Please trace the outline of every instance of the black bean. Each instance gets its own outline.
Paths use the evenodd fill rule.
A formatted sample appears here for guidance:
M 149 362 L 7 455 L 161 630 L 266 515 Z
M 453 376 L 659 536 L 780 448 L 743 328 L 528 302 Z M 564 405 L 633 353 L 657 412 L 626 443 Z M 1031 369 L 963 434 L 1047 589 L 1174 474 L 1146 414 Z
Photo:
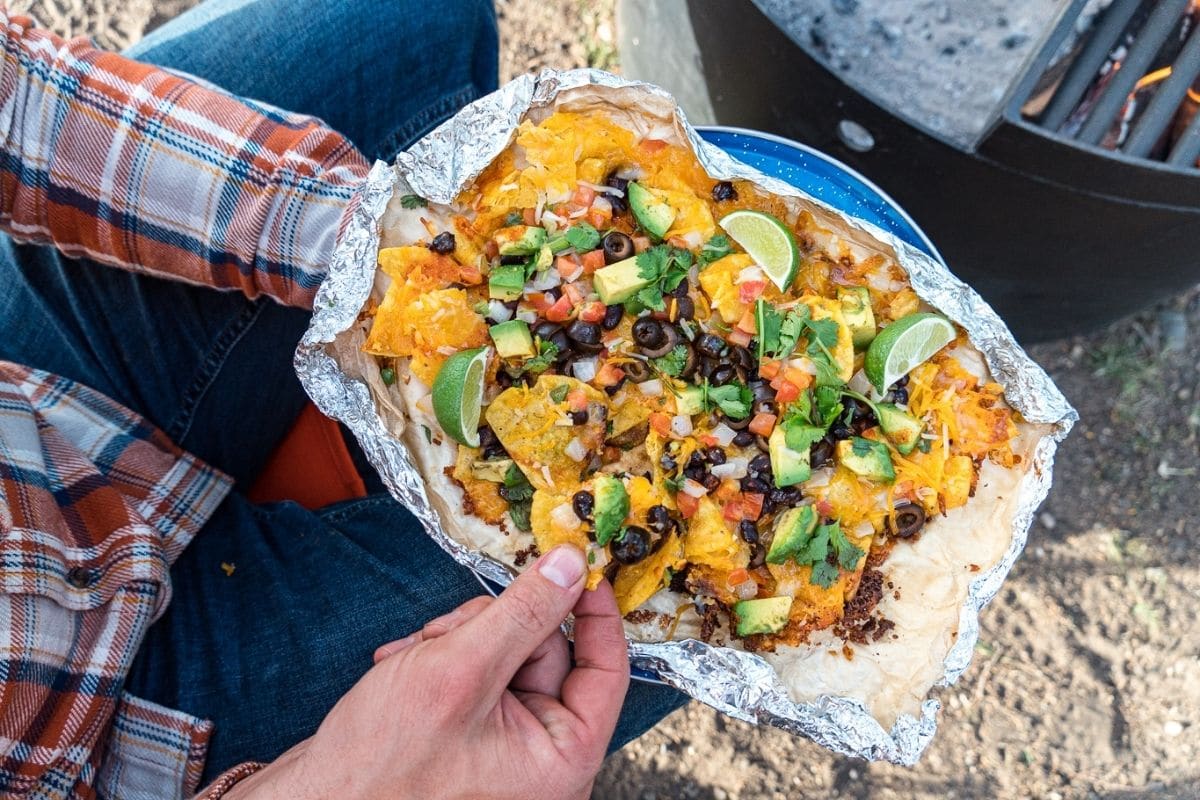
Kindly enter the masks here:
M 572 340 L 580 351 L 590 353 L 598 352 L 602 349 L 601 338 L 601 329 L 598 324 L 577 319 L 572 321 L 566 331 L 567 337 Z
M 751 380 L 748 385 L 752 392 L 753 397 L 755 401 L 770 400 L 774 400 L 776 393 L 774 389 L 765 381 L 761 380 Z
M 775 414 L 777 406 L 773 400 L 759 400 L 754 402 L 753 407 L 753 413 L 756 414 L 762 413 L 769 414 Z
M 675 470 L 677 466 L 677 462 L 672 456 L 667 453 L 663 453 L 660 457 L 659 465 L 662 469 L 669 472 Z
M 724 351 L 726 344 L 725 340 L 715 334 L 705 333 L 695 340 L 695 347 L 701 355 L 712 358 L 717 358 L 721 356 Z
M 496 380 L 498 386 L 502 389 L 510 388 L 513 384 L 513 377 L 502 369 L 497 372 Z
M 789 486 L 787 487 L 777 488 L 771 489 L 768 496 L 772 502 L 781 505 L 791 506 L 798 502 L 802 499 L 802 492 L 797 486 Z
M 734 364 L 748 371 L 753 371 L 755 365 L 755 361 L 754 357 L 748 349 L 743 347 L 734 347 L 732 350 L 732 359 Z
M 490 444 L 496 442 L 497 438 L 493 430 L 487 425 L 478 427 L 478 435 L 481 447 L 485 447 Z
M 707 472 L 703 466 L 686 466 L 683 471 L 684 476 L 698 482 L 702 482 Z
M 639 526 L 629 526 L 611 546 L 611 552 L 615 561 L 627 565 L 636 563 L 644 559 L 651 551 L 651 537 L 647 530 Z
M 747 430 L 739 430 L 736 434 L 732 443 L 740 447 L 747 447 L 753 444 L 754 440 L 754 434 Z
M 718 202 L 737 200 L 738 194 L 732 183 L 728 181 L 720 181 L 713 187 L 712 194 L 713 199 Z
M 610 264 L 630 258 L 635 255 L 635 248 L 631 237 L 624 233 L 617 231 L 611 231 L 602 238 L 601 245 L 604 253 L 605 263 Z
M 449 232 L 442 232 L 433 238 L 429 246 L 430 250 L 436 253 L 444 255 L 451 253 L 455 250 L 456 242 L 454 234 Z
M 768 454 L 761 454 L 751 459 L 748 466 L 748 471 L 752 474 L 759 474 L 770 471 L 771 467 L 770 458 Z
M 893 391 L 893 402 L 902 405 L 907 405 L 909 398 L 909 394 L 907 389 L 903 388 L 898 388 Z
M 752 555 L 748 565 L 751 569 L 763 566 L 766 561 L 766 557 L 768 549 L 760 542 L 752 547 Z
M 605 330 L 612 330 L 618 327 L 624 312 L 623 305 L 617 305 L 606 306 L 606 311 L 602 326 Z
M 832 462 L 835 448 L 832 438 L 826 437 L 814 444 L 810 450 L 810 463 L 813 468 L 821 468 Z
M 686 297 L 690 288 L 688 280 L 686 278 L 682 280 L 669 292 L 669 296 L 680 298 Z
M 582 520 L 591 520 L 594 508 L 594 498 L 591 492 L 582 490 L 575 493 L 572 498 L 572 508 L 577 517 Z
M 721 364 L 714 368 L 710 376 L 710 382 L 716 386 L 721 386 L 731 382 L 736 378 L 736 370 L 732 365 L 726 364 Z
M 570 356 L 571 343 L 565 332 L 560 329 L 547 340 L 558 348 L 556 356 L 560 359 L 564 359 Z
M 651 531 L 661 534 L 667 534 L 670 530 L 673 524 L 669 511 L 664 505 L 654 505 L 648 509 L 647 516 L 647 525 Z
M 722 479 L 710 473 L 706 473 L 700 483 L 704 486 L 707 491 L 712 492 L 717 490 L 720 486 L 722 482 Z
M 720 447 L 715 445 L 706 449 L 705 454 L 705 458 L 711 465 L 721 465 L 726 463 L 726 452 Z
M 743 492 L 766 494 L 770 489 L 769 485 L 760 478 L 749 475 L 741 479 L 740 487 Z
M 686 465 L 688 467 L 695 467 L 704 468 L 706 465 L 706 460 L 702 452 L 698 450 L 692 452 Z
M 676 297 L 675 306 L 674 319 L 679 319 L 690 320 L 694 318 L 695 312 L 695 304 L 691 297 Z
M 853 430 L 843 423 L 837 422 L 832 427 L 830 433 L 835 440 L 849 440 L 854 434 Z
M 547 321 L 543 321 L 538 323 L 533 327 L 532 332 L 534 336 L 548 342 L 553 335 L 561 330 L 561 326 L 556 323 Z
M 588 420 L 588 413 L 586 409 L 581 409 L 570 412 L 570 417 L 573 425 L 577 426 L 586 424 Z
M 630 181 L 617 175 L 615 171 L 606 176 L 605 185 L 619 190 L 622 192 L 626 192 Z
M 909 375 L 905 374 L 894 383 L 893 386 L 902 388 L 907 386 L 909 382 Z
M 650 316 L 644 316 L 637 319 L 632 326 L 632 336 L 637 345 L 647 348 L 657 348 L 662 346 L 667 339 L 667 335 L 662 324 Z
M 753 521 L 744 519 L 739 522 L 738 529 L 739 534 L 744 541 L 750 544 L 756 544 L 759 540 L 759 535 L 757 527 Z

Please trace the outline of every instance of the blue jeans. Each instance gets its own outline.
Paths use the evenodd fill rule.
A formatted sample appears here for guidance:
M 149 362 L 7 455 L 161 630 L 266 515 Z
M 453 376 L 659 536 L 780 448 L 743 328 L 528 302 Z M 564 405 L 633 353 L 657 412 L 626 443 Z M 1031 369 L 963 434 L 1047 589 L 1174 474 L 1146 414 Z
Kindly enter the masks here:
M 150 632 L 124 687 L 132 694 L 215 721 L 205 780 L 243 760 L 269 760 L 312 732 L 335 701 L 367 670 L 376 646 L 404 636 L 482 591 L 474 577 L 431 542 L 408 512 L 383 492 L 311 512 L 291 503 L 253 505 L 243 495 L 307 401 L 290 367 L 293 349 L 308 320 L 305 312 L 68 259 L 47 248 L 22 246 L 0 236 L 0 357 L 68 376 L 107 394 L 149 418 L 179 444 L 235 477 L 237 488 L 174 566 L 172 605 Z M 467 102 L 496 87 L 496 25 L 490 0 L 437 3 L 395 0 L 385 5 L 365 0 L 211 0 L 146 37 L 129 56 L 199 75 L 229 90 L 325 119 L 370 157 L 388 159 Z M 614 749 L 644 731 L 687 699 L 670 688 L 633 684 L 613 742 Z

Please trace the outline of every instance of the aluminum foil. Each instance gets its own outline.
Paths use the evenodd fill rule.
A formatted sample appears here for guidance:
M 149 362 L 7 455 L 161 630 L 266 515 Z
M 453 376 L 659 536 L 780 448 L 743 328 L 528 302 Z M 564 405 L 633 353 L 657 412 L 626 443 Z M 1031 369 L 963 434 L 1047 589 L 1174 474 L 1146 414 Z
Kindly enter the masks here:
M 519 122 L 530 109 L 549 104 L 561 91 L 590 86 L 619 90 L 623 103 L 636 103 L 639 98 L 671 99 L 662 89 L 593 70 L 545 71 L 522 77 L 470 105 L 399 156 L 394 165 L 377 162 L 349 210 L 325 282 L 317 294 L 312 321 L 296 352 L 295 367 L 305 388 L 321 411 L 349 426 L 392 494 L 419 518 L 427 531 L 453 558 L 483 577 L 505 586 L 514 576 L 509 566 L 466 548 L 444 533 L 421 476 L 406 449 L 381 416 L 365 381 L 346 374 L 368 375 L 371 370 L 336 360 L 328 348 L 335 338 L 352 329 L 372 289 L 380 238 L 380 222 L 393 193 L 416 193 L 434 202 L 448 204 L 509 144 Z M 819 200 L 737 161 L 700 138 L 676 106 L 676 117 L 709 174 L 716 179 L 748 178 L 774 194 L 804 198 L 846 221 L 851 227 L 893 248 L 919 296 L 965 328 L 1005 390 L 1006 398 L 1030 423 L 1046 423 L 1049 433 L 1039 441 L 1013 526 L 1012 544 L 1002 561 L 973 581 L 961 612 L 957 640 L 946 658 L 941 686 L 955 682 L 968 664 L 978 636 L 978 611 L 993 597 L 1024 546 L 1034 511 L 1049 491 L 1055 447 L 1079 417 L 1042 369 L 1020 348 L 995 312 L 942 264 L 884 230 L 841 213 Z M 806 737 L 839 753 L 900 764 L 913 765 L 934 735 L 939 702 L 927 698 L 918 717 L 903 715 L 886 731 L 858 700 L 828 696 L 807 704 L 793 701 L 772 666 L 753 654 L 690 640 L 662 643 L 630 642 L 629 651 L 633 665 L 656 672 L 663 680 L 724 713 L 749 722 L 771 724 Z

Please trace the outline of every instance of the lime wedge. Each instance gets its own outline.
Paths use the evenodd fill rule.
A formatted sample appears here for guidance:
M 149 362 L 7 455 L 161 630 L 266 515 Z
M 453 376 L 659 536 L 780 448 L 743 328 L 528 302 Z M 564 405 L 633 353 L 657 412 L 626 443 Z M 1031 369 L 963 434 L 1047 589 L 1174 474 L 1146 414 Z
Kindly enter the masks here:
M 719 221 L 719 225 L 751 256 L 781 291 L 785 291 L 795 278 L 800 260 L 795 238 L 785 225 L 775 217 L 761 212 L 746 210 L 740 210 L 728 214 Z
M 479 446 L 478 428 L 484 387 L 485 368 L 488 356 L 488 348 L 477 348 L 454 354 L 445 361 L 434 381 L 432 389 L 432 405 L 438 422 L 449 436 L 460 443 L 472 447 Z
M 942 316 L 932 313 L 914 313 L 897 320 L 882 330 L 871 343 L 867 351 L 864 364 L 865 375 L 879 392 L 885 392 L 893 383 L 930 358 L 956 338 L 956 332 L 952 323 Z

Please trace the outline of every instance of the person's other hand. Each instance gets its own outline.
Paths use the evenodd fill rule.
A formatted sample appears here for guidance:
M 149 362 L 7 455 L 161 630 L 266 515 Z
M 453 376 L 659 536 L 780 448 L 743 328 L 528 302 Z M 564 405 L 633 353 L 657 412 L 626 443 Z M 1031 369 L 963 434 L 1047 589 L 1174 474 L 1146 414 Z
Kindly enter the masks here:
M 617 721 L 630 676 L 623 629 L 611 587 L 605 582 L 593 592 L 583 592 L 586 569 L 582 552 L 562 545 L 541 558 L 496 599 L 476 598 L 410 636 L 377 649 L 375 666 L 333 707 L 316 734 L 237 786 L 226 797 L 333 798 L 546 798 L 587 798 Z M 571 664 L 566 641 L 558 625 L 574 609 L 575 665 Z

